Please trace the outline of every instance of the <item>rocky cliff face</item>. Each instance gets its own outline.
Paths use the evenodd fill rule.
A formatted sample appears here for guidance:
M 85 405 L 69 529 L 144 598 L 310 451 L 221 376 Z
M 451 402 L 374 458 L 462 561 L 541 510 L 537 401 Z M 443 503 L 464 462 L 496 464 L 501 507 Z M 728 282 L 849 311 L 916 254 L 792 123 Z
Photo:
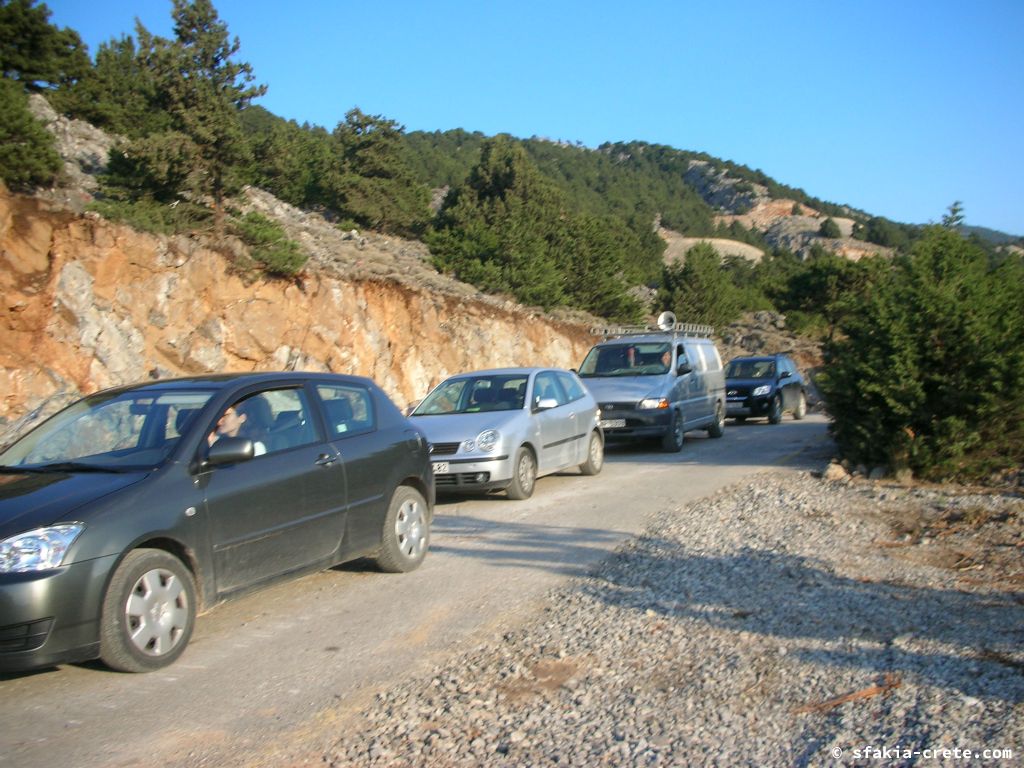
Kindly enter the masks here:
M 295 282 L 264 279 L 248 282 L 232 271 L 231 257 L 196 239 L 152 237 L 109 222 L 93 214 L 79 214 L 41 198 L 14 196 L 0 189 L 0 292 L 4 298 L 0 331 L 0 443 L 81 394 L 140 379 L 223 371 L 294 369 L 339 371 L 373 377 L 402 406 L 423 396 L 430 386 L 452 373 L 479 368 L 532 364 L 574 367 L 593 343 L 586 324 L 551 319 L 509 302 L 474 295 L 472 290 L 440 290 L 366 272 L 355 259 L 351 270 L 316 262 Z M 389 252 L 396 261 L 403 249 L 373 249 L 373 243 L 349 243 L 358 253 L 372 253 L 377 270 L 407 274 L 410 268 L 398 261 L 385 268 Z

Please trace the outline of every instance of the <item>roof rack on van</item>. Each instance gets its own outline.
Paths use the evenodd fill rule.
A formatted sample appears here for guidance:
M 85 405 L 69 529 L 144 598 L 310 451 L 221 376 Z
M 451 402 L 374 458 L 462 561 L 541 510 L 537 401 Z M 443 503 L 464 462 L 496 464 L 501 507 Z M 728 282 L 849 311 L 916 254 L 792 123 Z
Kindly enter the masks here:
M 590 334 L 606 338 L 620 336 L 660 333 L 671 333 L 675 336 L 710 336 L 714 330 L 713 326 L 700 324 L 675 322 L 668 324 L 663 322 L 656 325 L 637 325 L 602 327 L 595 326 L 590 328 Z

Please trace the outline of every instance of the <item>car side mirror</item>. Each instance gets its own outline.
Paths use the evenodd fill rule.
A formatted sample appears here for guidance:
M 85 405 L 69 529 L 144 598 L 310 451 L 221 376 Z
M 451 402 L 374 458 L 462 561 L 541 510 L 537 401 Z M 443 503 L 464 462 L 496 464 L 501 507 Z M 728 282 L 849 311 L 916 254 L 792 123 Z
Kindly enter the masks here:
M 685 362 L 681 362 L 677 367 L 676 374 L 681 376 L 692 372 L 692 368 Z
M 251 439 L 238 437 L 221 437 L 209 448 L 205 462 L 203 463 L 204 467 L 213 467 L 236 463 L 252 459 L 255 454 L 255 445 Z
M 791 372 L 789 371 L 783 371 L 780 376 L 780 380 L 785 379 L 791 377 Z
M 536 403 L 535 408 L 538 411 L 551 409 L 557 407 L 558 404 L 556 399 L 552 398 L 539 398 Z

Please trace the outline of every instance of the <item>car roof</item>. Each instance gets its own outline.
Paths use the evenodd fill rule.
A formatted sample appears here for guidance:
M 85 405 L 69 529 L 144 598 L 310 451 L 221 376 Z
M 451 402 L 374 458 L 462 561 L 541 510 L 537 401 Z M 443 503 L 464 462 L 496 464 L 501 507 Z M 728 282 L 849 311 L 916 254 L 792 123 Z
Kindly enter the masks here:
M 740 356 L 731 359 L 729 362 L 742 361 L 766 361 L 775 360 L 781 357 L 785 357 L 785 355 L 780 353 L 775 354 Z
M 524 375 L 528 376 L 538 372 L 547 371 L 559 371 L 569 373 L 569 371 L 565 369 L 550 367 L 509 367 L 505 368 L 483 369 L 474 371 L 462 372 L 450 376 L 445 380 L 467 377 L 485 375 Z
M 139 382 L 107 389 L 103 393 L 126 392 L 159 392 L 167 390 L 194 389 L 213 389 L 218 390 L 241 385 L 258 384 L 272 384 L 280 382 L 309 381 L 338 381 L 373 383 L 369 379 L 359 376 L 321 372 L 291 371 L 270 371 L 272 372 L 223 373 L 161 379 Z
M 660 343 L 671 342 L 677 338 L 667 333 L 652 333 L 650 334 L 639 334 L 617 337 L 600 341 L 594 346 L 626 345 L 640 343 Z M 686 337 L 686 340 L 695 341 L 702 340 L 697 337 Z M 678 337 L 680 341 L 685 337 Z

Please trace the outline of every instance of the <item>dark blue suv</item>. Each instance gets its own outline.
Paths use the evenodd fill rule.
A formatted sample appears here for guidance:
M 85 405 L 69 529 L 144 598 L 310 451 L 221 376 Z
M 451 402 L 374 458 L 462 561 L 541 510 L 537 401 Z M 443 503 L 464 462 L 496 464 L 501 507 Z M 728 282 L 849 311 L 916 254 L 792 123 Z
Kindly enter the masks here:
M 803 418 L 807 411 L 806 385 L 803 377 L 791 359 L 783 353 L 763 356 L 734 358 L 726 367 L 727 416 L 741 422 L 749 417 L 767 417 L 769 423 L 776 424 L 781 421 L 783 413 L 789 411 L 797 421 Z

